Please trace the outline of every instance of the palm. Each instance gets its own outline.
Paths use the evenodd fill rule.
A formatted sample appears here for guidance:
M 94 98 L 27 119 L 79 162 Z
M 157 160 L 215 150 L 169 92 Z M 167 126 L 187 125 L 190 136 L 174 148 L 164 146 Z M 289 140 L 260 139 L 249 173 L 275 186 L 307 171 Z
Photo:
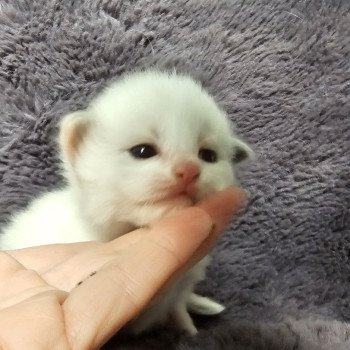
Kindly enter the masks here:
M 11 349 L 70 349 L 69 344 L 66 336 L 64 316 L 61 305 L 68 294 L 50 286 L 34 271 L 25 269 L 22 265 L 5 253 L 1 253 L 1 263 L 0 278 L 1 282 L 0 291 L 0 320 L 1 330 L 0 341 L 2 348 Z

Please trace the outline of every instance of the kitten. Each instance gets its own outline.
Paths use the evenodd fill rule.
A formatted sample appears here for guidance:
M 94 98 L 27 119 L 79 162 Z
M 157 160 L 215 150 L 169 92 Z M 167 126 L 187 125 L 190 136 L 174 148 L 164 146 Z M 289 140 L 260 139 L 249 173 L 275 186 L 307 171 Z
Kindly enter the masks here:
M 213 192 L 221 190 L 235 183 L 234 166 L 251 154 L 251 149 L 234 135 L 224 111 L 220 110 L 212 98 L 191 78 L 173 73 L 165 73 L 154 71 L 132 73 L 113 83 L 94 99 L 86 110 L 78 111 L 64 117 L 61 123 L 59 140 L 62 158 L 68 185 L 64 189 L 45 194 L 34 201 L 28 208 L 17 215 L 1 236 L 1 249 L 12 249 L 45 244 L 95 240 L 108 241 L 141 226 L 149 225 L 172 210 L 193 204 Z M 181 328 L 194 335 L 197 331 L 188 312 L 209 315 L 220 313 L 225 307 L 209 299 L 192 293 L 195 284 L 204 277 L 208 259 L 205 258 L 176 281 L 163 296 L 154 301 L 129 327 L 135 333 L 140 333 L 172 317 Z

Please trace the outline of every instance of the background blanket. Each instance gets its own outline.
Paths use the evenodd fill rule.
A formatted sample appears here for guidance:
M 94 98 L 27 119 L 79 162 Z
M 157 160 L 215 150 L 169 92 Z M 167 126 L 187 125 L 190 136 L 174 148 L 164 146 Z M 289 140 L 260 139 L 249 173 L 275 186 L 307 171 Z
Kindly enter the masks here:
M 56 125 L 63 113 L 83 107 L 110 78 L 137 67 L 161 66 L 187 70 L 201 79 L 235 123 L 239 132 L 252 144 L 258 155 L 256 162 L 246 166 L 241 172 L 241 181 L 250 194 L 250 202 L 244 215 L 230 227 L 217 246 L 207 279 L 197 288 L 203 293 L 221 300 L 229 308 L 220 318 L 195 318 L 201 334 L 194 338 L 168 330 L 160 330 L 136 340 L 114 339 L 105 347 L 109 349 L 304 349 L 349 349 L 350 319 L 350 77 L 350 2 L 346 0 L 249 0 L 132 0 L 0 0 L 0 224 L 4 223 L 13 211 L 26 205 L 32 197 L 61 184 L 55 141 Z

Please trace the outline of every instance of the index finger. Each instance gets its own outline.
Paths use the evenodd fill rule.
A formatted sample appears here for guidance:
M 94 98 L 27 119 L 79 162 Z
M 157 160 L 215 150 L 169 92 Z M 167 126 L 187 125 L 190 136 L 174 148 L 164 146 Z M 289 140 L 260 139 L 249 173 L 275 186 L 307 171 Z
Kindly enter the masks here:
M 117 254 L 115 259 L 106 264 L 92 277 L 86 281 L 72 292 L 63 305 L 68 337 L 72 348 L 83 349 L 91 349 L 98 348 L 110 338 L 123 326 L 141 311 L 175 271 L 181 266 L 186 264 L 196 250 L 208 236 L 212 226 L 212 221 L 209 215 L 202 209 L 192 207 L 180 212 L 175 216 L 167 217 L 162 220 L 151 229 L 145 231 L 144 237 Z M 109 243 L 118 245 L 118 239 Z
M 198 249 L 196 253 L 197 257 L 197 261 L 206 255 L 213 247 L 218 238 L 219 235 L 223 233 L 226 226 L 230 221 L 234 215 L 238 213 L 245 205 L 247 198 L 246 193 L 241 188 L 235 187 L 231 187 L 229 188 L 214 194 L 197 205 L 210 215 L 214 223 L 214 228 L 211 233 Z
M 244 205 L 246 201 L 246 195 L 244 191 L 237 187 L 231 187 L 229 188 L 211 195 L 201 202 L 196 205 L 202 209 L 212 218 L 213 224 L 211 232 L 208 236 L 195 251 L 190 259 L 183 265 L 179 266 L 179 268 L 174 274 L 170 276 L 169 280 L 165 283 L 164 287 L 166 287 L 170 282 L 174 280 L 185 271 L 189 269 L 206 256 L 212 249 L 219 237 L 224 231 L 224 229 L 227 224 L 232 218 Z

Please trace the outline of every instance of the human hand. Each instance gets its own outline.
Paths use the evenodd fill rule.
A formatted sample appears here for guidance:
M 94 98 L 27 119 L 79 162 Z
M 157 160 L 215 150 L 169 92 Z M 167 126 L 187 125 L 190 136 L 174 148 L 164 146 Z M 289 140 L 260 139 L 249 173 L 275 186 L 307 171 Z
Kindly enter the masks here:
M 29 349 L 80 349 L 78 350 L 99 348 L 130 320 L 135 317 L 170 280 L 202 259 L 211 249 L 230 218 L 242 205 L 245 197 L 242 191 L 236 188 L 231 188 L 209 197 L 195 207 L 188 208 L 163 219 L 151 228 L 136 230 L 107 243 L 93 242 L 42 246 L 0 253 L 0 348 L 6 350 Z M 85 282 L 76 287 L 83 280 Z

